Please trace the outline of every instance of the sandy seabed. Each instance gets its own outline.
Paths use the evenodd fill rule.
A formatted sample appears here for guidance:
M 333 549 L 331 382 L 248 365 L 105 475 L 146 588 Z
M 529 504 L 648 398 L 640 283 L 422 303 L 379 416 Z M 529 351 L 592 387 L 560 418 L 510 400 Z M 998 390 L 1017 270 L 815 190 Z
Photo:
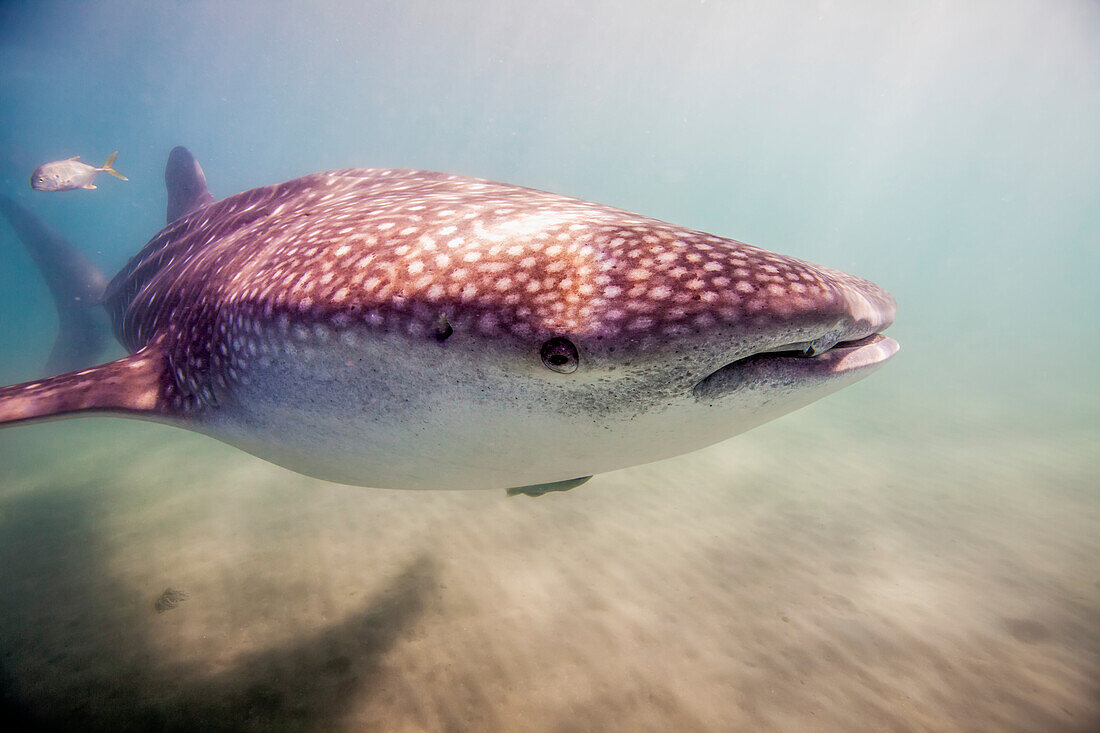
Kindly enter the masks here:
M 5 430 L 0 440 L 0 715 L 24 727 L 116 730 L 655 731 L 1086 731 L 1100 729 L 1100 496 L 1096 423 L 1015 426 L 980 410 L 957 410 L 951 420 L 918 404 L 881 410 L 864 394 L 839 396 L 717 447 L 669 461 L 605 475 L 565 494 L 506 498 L 503 492 L 397 492 L 337 486 L 298 476 L 191 433 L 126 421 L 84 420 Z M 188 596 L 158 613 L 156 601 L 168 587 Z

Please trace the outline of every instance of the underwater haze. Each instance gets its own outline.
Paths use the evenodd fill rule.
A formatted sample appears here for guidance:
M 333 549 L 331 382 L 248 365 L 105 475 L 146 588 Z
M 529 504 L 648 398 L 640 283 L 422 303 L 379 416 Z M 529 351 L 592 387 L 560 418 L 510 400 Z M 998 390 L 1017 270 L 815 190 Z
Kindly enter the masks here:
M 1091 731 L 1100 728 L 1100 287 L 1100 4 L 1084 0 L 937 2 L 623 2 L 12 2 L 0 4 L 0 192 L 18 200 L 112 276 L 165 224 L 164 164 L 172 147 L 185 144 L 201 162 L 215 198 L 335 167 L 419 168 L 487 178 L 596 201 L 840 269 L 878 282 L 896 297 L 898 357 L 864 381 L 751 432 L 694 454 L 599 476 L 567 493 L 507 498 L 503 491 L 403 492 L 342 486 L 295 474 L 200 435 L 159 425 L 99 417 L 14 427 L 0 431 L 0 718 L 30 729 L 153 730 Z M 14 231 L 0 219 L 0 385 L 40 378 L 58 329 L 52 298 Z M 114 151 L 125 182 L 100 174 L 94 191 L 32 192 L 28 178 L 39 164 L 75 156 L 98 166 Z

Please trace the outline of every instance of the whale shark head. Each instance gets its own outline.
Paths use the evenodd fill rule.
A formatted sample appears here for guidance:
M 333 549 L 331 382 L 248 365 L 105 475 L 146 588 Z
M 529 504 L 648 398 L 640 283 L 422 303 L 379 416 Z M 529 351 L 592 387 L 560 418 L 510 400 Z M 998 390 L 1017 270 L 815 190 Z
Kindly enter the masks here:
M 714 443 L 807 404 L 868 374 L 896 353 L 897 343 L 880 334 L 894 319 L 895 302 L 885 291 L 866 280 L 741 243 L 585 201 L 488 181 L 428 172 L 371 169 L 321 173 L 212 202 L 190 190 L 181 214 L 116 276 L 105 297 L 121 341 L 135 354 L 134 380 L 145 387 L 136 414 L 197 429 L 297 471 L 346 483 L 395 488 L 486 488 L 552 484 L 684 453 Z
M 392 485 L 429 484 L 440 471 L 469 466 L 470 487 L 491 478 L 502 486 L 557 481 L 669 457 L 712 444 L 805 405 L 870 373 L 896 353 L 897 343 L 879 333 L 894 321 L 895 302 L 884 290 L 865 280 L 723 238 L 526 191 L 523 216 L 505 209 L 499 219 L 486 213 L 501 203 L 467 204 L 462 225 L 403 222 L 401 244 L 387 243 L 400 258 L 380 267 L 376 296 L 360 306 L 384 331 L 365 336 L 380 405 L 413 418 L 414 432 L 387 443 L 380 453 L 405 471 Z M 323 310 L 314 324 L 333 318 L 328 304 L 341 298 L 348 282 L 339 276 L 306 296 Z M 298 332 L 305 344 L 316 340 L 316 327 Z M 362 260 L 349 268 L 361 279 Z M 349 271 L 335 262 L 332 272 Z M 459 471 L 449 480 L 464 482 Z

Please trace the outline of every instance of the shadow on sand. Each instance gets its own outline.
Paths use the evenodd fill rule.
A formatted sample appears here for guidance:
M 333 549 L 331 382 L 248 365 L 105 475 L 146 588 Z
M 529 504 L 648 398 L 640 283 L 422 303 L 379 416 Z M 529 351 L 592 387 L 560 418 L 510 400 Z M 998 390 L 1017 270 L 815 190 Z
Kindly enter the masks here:
M 44 492 L 0 504 L 0 707 L 0 724 L 7 730 L 225 730 L 229 731 L 327 729 L 337 726 L 352 700 L 373 693 L 385 653 L 413 627 L 437 586 L 438 565 L 426 553 L 415 558 L 359 611 L 350 617 L 283 646 L 240 657 L 232 668 L 216 672 L 167 665 L 159 660 L 149 636 L 155 612 L 150 597 L 135 602 L 132 591 L 110 574 L 92 526 L 97 508 L 86 496 L 95 493 L 76 487 L 60 492 Z

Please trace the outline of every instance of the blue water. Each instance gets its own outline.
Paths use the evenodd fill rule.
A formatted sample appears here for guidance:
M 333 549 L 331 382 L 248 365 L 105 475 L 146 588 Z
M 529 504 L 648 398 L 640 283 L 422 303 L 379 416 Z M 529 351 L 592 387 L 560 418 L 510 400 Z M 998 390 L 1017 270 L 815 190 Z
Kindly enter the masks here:
M 655 488 L 646 510 L 658 517 L 691 492 L 660 494 L 683 469 L 704 495 L 741 469 L 715 467 L 734 454 L 752 476 L 754 455 L 776 458 L 777 472 L 837 478 L 926 499 L 901 512 L 869 513 L 906 538 L 899 516 L 953 528 L 966 515 L 992 517 L 986 535 L 957 532 L 927 546 L 956 548 L 940 564 L 918 565 L 933 589 L 991 586 L 993 596 L 1041 598 L 1063 624 L 1021 613 L 999 623 L 992 604 L 958 605 L 960 629 L 991 628 L 1053 670 L 1046 680 L 991 681 L 1024 652 L 999 646 L 976 672 L 955 638 L 911 625 L 912 639 L 943 652 L 888 690 L 834 669 L 850 704 L 812 708 L 795 686 L 769 704 L 722 675 L 746 659 L 732 652 L 697 658 L 693 669 L 713 670 L 727 687 L 663 688 L 656 702 L 626 682 L 655 662 L 622 656 L 620 674 L 586 677 L 610 656 L 587 661 L 545 649 L 501 652 L 458 681 L 441 673 L 453 705 L 432 708 L 430 665 L 403 664 L 439 654 L 430 633 L 409 651 L 398 643 L 348 684 L 335 719 L 324 696 L 294 704 L 294 688 L 223 698 L 194 682 L 190 693 L 172 698 L 173 683 L 129 686 L 119 669 L 186 681 L 193 670 L 229 663 L 201 656 L 156 664 L 170 649 L 224 632 L 226 625 L 280 636 L 263 624 L 310 629 L 338 607 L 313 608 L 303 576 L 321 577 L 325 593 L 348 580 L 335 576 L 319 537 L 343 536 L 333 527 L 368 501 L 371 514 L 431 503 L 440 539 L 432 567 L 447 566 L 447 527 L 465 527 L 454 543 L 472 555 L 479 513 L 438 500 L 332 487 L 290 476 L 204 438 L 104 419 L 0 432 L 0 518 L 40 517 L 20 503 L 49 494 L 43 518 L 94 498 L 95 517 L 130 517 L 111 526 L 112 541 L 136 556 L 155 544 L 161 503 L 192 497 L 173 530 L 192 577 L 202 577 L 204 541 L 226 558 L 232 532 L 215 542 L 200 519 L 238 482 L 248 483 L 257 503 L 228 515 L 239 520 L 275 503 L 289 508 L 272 531 L 316 562 L 296 576 L 265 576 L 295 620 L 208 609 L 145 661 L 101 661 L 105 645 L 58 663 L 55 688 L 41 682 L 52 654 L 64 658 L 68 636 L 49 633 L 33 650 L 16 638 L 38 629 L 23 595 L 0 609 L 4 712 L 24 720 L 155 727 L 240 713 L 247 726 L 552 729 L 552 721 L 607 720 L 638 729 L 851 729 L 852 721 L 879 720 L 899 728 L 1084 730 L 1097 719 L 1095 684 L 1084 681 L 1099 668 L 1100 6 L 1093 2 L 138 2 L 0 4 L 0 184 L 112 274 L 164 224 L 163 166 L 169 149 L 184 143 L 199 157 L 215 197 L 333 167 L 424 168 L 485 177 L 602 202 L 853 272 L 889 288 L 897 300 L 900 355 L 873 378 L 746 439 L 742 453 L 710 453 L 697 476 L 691 459 L 610 480 Z M 0 383 L 38 376 L 57 330 L 52 300 L 7 224 L 0 223 Z M 118 149 L 126 183 L 100 175 L 98 190 L 43 194 L 28 189 L 35 165 L 75 155 L 96 164 Z M 521 567 L 500 578 L 492 610 L 442 591 L 432 610 L 441 623 L 488 624 L 470 650 L 489 642 L 493 620 L 537 582 Z M 1006 717 L 955 718 L 931 701 L 964 688 L 935 675 L 975 678 L 974 696 L 1008 696 Z M 552 694 L 536 706 L 521 659 L 544 658 L 550 687 L 564 678 L 590 680 L 585 701 Z M 55 541 L 65 525 L 0 521 L 10 559 Z M 1020 532 L 1035 573 L 1011 593 L 991 544 Z M 689 598 L 715 577 L 687 584 L 682 602 L 668 605 L 701 635 L 700 650 L 736 633 L 692 616 Z M 671 641 L 646 643 L 676 627 L 645 623 L 616 646 L 664 657 L 688 653 Z M 619 504 L 566 508 L 548 518 L 544 545 L 564 543 L 563 528 Z M 152 569 L 113 565 L 149 610 L 162 582 Z M 814 626 L 842 657 L 867 622 L 851 612 L 848 631 Z M 77 616 L 86 635 L 118 633 L 126 615 Z M 47 563 L 5 580 L 48 588 L 61 571 Z M 361 688 L 427 698 L 388 708 Z M 123 690 L 109 703 L 83 707 L 83 690 Z M 762 500 L 737 495 L 730 516 L 750 515 Z M 624 520 L 626 538 L 655 531 L 642 517 Z M 692 521 L 677 525 L 670 542 L 697 538 Z M 165 622 L 200 606 L 195 592 Z M 817 681 L 817 701 L 832 697 L 828 675 Z M 283 561 L 260 561 L 239 585 Z M 484 551 L 508 555 L 522 536 Z M 210 474 L 230 485 L 205 494 Z M 88 522 L 84 533 L 97 535 L 103 523 Z

